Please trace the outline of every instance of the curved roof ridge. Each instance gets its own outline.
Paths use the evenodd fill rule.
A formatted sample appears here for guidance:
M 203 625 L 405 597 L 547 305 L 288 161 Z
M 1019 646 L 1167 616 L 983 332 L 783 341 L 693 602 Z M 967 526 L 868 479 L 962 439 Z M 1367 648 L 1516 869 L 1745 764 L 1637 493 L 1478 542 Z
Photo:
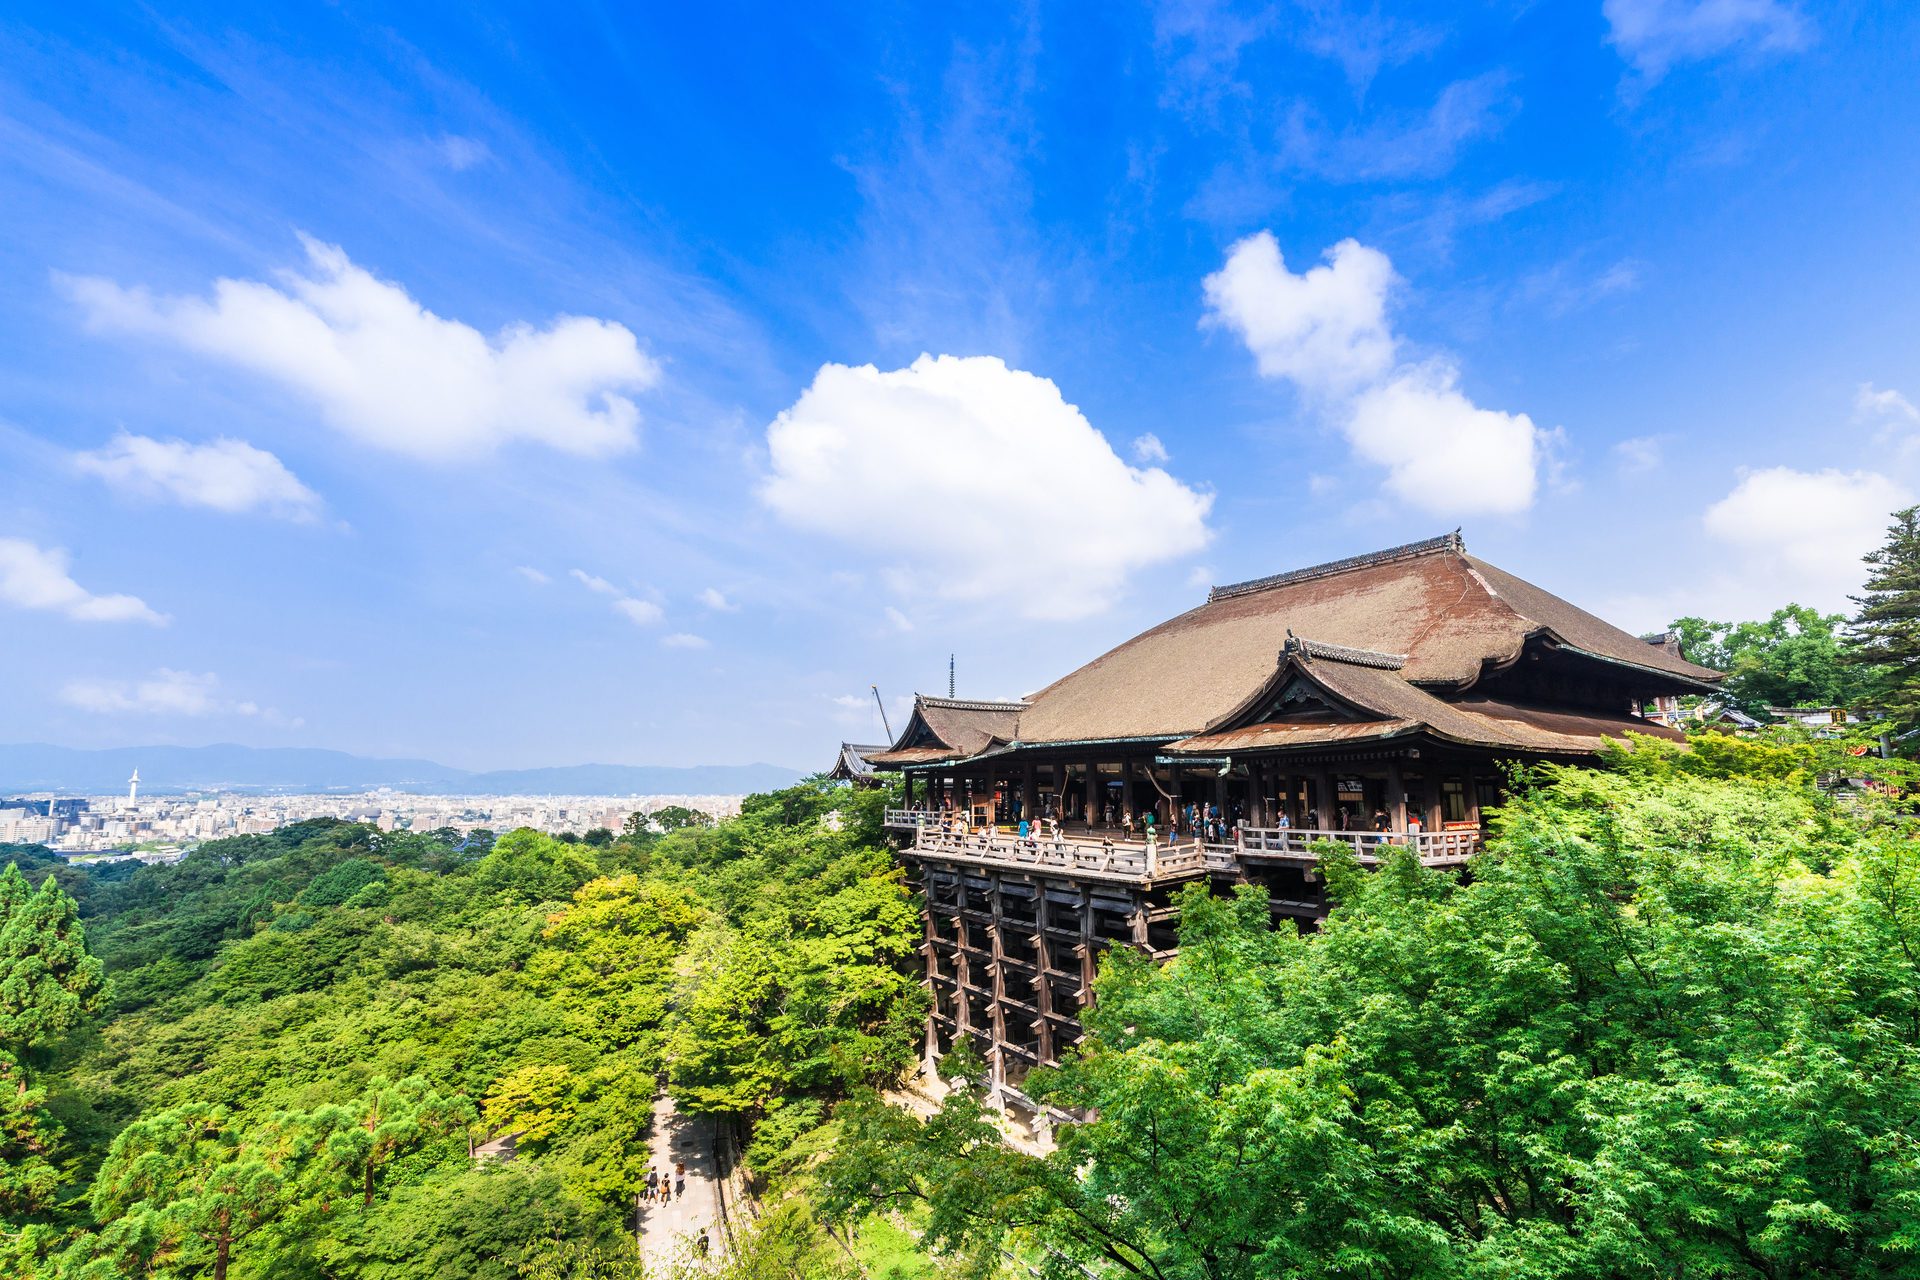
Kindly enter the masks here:
M 1466 553 L 1460 529 L 1450 533 L 1398 546 L 1233 584 L 1214 586 L 1209 590 L 1208 603 L 1237 597 L 1272 588 L 1442 552 Z
M 916 700 L 925 705 L 956 710 L 997 711 L 1017 711 L 1027 709 L 1031 704 L 1024 700 L 993 700 L 938 697 L 930 695 L 916 694 Z
M 1309 658 L 1317 658 L 1380 669 L 1397 671 L 1405 665 L 1409 655 L 1397 654 L 1318 641 L 1296 636 L 1290 630 L 1284 652 L 1301 654 Z

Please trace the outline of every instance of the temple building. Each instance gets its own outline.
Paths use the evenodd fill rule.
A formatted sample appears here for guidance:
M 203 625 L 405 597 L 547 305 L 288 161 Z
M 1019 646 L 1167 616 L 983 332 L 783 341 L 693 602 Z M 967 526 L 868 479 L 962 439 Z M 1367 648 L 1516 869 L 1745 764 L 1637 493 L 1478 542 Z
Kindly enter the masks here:
M 1468 553 L 1459 533 L 1211 590 L 1204 604 L 1147 631 L 1018 702 L 919 697 L 905 729 L 885 750 L 858 749 L 868 767 L 903 774 L 907 803 L 886 816 L 926 905 L 923 953 L 934 1004 L 926 1041 L 929 1058 L 968 1035 L 986 1056 L 996 1088 L 1017 1103 L 1019 1080 L 1074 1041 L 1101 949 L 1120 943 L 1167 956 L 1175 945 L 1170 893 L 1191 881 L 1264 886 L 1276 922 L 1317 920 L 1327 909 L 1312 842 L 1343 840 L 1364 864 L 1379 861 L 1388 845 L 1410 846 L 1428 866 L 1462 866 L 1479 847 L 1484 816 L 1499 803 L 1511 765 L 1541 760 L 1592 761 L 1607 738 L 1682 736 L 1644 713 L 1663 699 L 1713 690 L 1720 674 L 1686 661 L 1666 636 L 1641 639 Z

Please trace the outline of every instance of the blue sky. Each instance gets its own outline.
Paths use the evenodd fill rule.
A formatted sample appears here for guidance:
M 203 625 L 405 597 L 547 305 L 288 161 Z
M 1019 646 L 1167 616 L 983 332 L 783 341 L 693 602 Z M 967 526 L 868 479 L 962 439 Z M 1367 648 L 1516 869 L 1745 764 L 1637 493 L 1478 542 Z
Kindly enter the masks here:
M 1889 510 L 1920 495 L 1920 107 L 1911 88 L 1920 17 L 1910 6 L 1699 0 L 1371 7 L 1307 0 L 1269 5 L 689 7 L 276 5 L 240 21 L 224 6 L 12 5 L 0 34 L 0 657 L 9 673 L 0 738 L 89 745 L 215 741 L 326 746 L 488 768 L 571 762 L 826 764 L 835 741 L 879 737 L 869 692 L 943 691 L 950 651 L 969 694 L 1025 693 L 1227 582 L 1461 527 L 1474 551 L 1634 628 L 1686 613 L 1752 617 L 1792 598 L 1840 608 Z

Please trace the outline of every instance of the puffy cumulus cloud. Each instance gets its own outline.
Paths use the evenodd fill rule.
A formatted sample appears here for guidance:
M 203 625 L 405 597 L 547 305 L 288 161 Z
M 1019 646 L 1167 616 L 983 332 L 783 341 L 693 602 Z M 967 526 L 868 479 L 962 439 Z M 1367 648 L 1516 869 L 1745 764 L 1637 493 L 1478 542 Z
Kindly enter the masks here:
M 1375 380 L 1391 368 L 1396 344 L 1385 315 L 1395 276 L 1388 256 L 1348 238 L 1327 250 L 1322 263 L 1296 275 L 1287 268 L 1275 236 L 1263 230 L 1234 244 L 1223 267 L 1204 280 L 1208 322 L 1235 331 L 1252 353 L 1263 376 L 1288 378 L 1309 391 L 1337 392 Z
M 75 454 L 75 465 L 82 471 L 102 478 L 113 488 L 142 497 L 167 500 L 228 513 L 259 512 L 301 522 L 313 521 L 322 506 L 319 496 L 306 486 L 273 454 L 239 440 L 224 438 L 198 445 L 179 440 L 160 440 L 122 432 L 102 449 Z
M 0 538 L 0 602 L 20 608 L 54 612 L 76 620 L 111 622 L 134 621 L 163 626 L 169 620 L 135 596 L 124 594 L 93 594 L 71 577 L 69 553 L 60 548 L 44 548 L 22 538 Z
M 1661 77 L 1674 65 L 1743 50 L 1765 52 L 1799 49 L 1810 36 L 1807 22 L 1795 9 L 1776 0 L 1604 0 L 1602 11 L 1609 25 L 1608 41 L 1639 72 L 1651 80 Z
M 629 394 L 656 385 L 661 371 L 623 324 L 564 315 L 544 328 L 514 323 L 493 336 L 425 309 L 402 288 L 355 266 L 341 249 L 304 237 L 307 270 L 281 272 L 276 283 L 228 279 L 216 280 L 210 297 L 164 297 L 101 278 L 59 277 L 95 329 L 148 336 L 252 372 L 311 402 L 328 425 L 366 444 L 423 460 L 456 461 L 523 440 L 579 455 L 605 455 L 634 446 L 640 414 Z
M 302 722 L 248 700 L 234 700 L 221 694 L 217 675 L 160 668 L 150 676 L 141 680 L 85 679 L 68 682 L 60 691 L 60 699 L 69 706 L 97 714 L 144 714 L 189 717 L 229 716 L 257 718 L 279 725 L 299 726 Z
M 1263 231 L 1234 244 L 1222 269 L 1204 280 L 1208 323 L 1231 329 L 1247 345 L 1264 377 L 1289 379 L 1341 428 L 1358 458 L 1386 469 L 1384 486 L 1393 498 L 1440 514 L 1513 513 L 1529 508 L 1558 432 L 1539 428 L 1528 415 L 1480 408 L 1460 390 L 1457 364 L 1443 355 L 1417 364 L 1395 364 L 1399 343 L 1386 313 L 1397 278 L 1387 256 L 1348 238 L 1327 251 L 1324 263 L 1297 274 L 1288 269 L 1273 234 Z
M 907 368 L 883 372 L 872 366 L 824 365 L 807 391 L 767 429 L 771 469 L 760 495 L 779 517 L 795 527 L 871 547 L 878 529 L 911 530 L 911 536 L 887 542 L 910 548 L 915 560 L 889 575 L 896 589 L 964 601 L 994 600 L 1024 617 L 1066 618 L 1093 614 L 1110 606 L 1132 572 L 1188 554 L 1207 543 L 1210 500 L 1160 469 L 1130 467 L 1049 379 L 1009 367 L 996 357 L 922 356 Z
M 1734 553 L 1739 563 L 1733 566 L 1743 577 L 1765 584 L 1769 597 L 1779 603 L 1792 598 L 1827 609 L 1844 609 L 1847 595 L 1858 590 L 1866 575 L 1861 558 L 1881 544 L 1892 513 L 1915 502 L 1911 492 L 1899 482 L 1877 472 L 1828 469 L 1811 472 L 1775 467 L 1741 472 L 1734 490 L 1705 510 L 1703 521 L 1707 533 Z
M 1512 513 L 1528 509 L 1534 497 L 1543 436 L 1528 416 L 1478 408 L 1459 391 L 1457 370 L 1442 360 L 1406 368 L 1386 382 L 1361 393 L 1354 402 L 1346 431 L 1358 456 L 1388 469 L 1384 488 L 1395 497 L 1420 509 L 1443 513 Z

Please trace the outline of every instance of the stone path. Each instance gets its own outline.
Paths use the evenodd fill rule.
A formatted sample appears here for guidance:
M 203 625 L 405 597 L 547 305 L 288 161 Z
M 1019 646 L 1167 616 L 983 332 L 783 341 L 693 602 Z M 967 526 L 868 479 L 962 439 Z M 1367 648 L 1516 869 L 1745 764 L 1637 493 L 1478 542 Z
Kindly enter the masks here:
M 666 1204 L 642 1202 L 639 1212 L 641 1254 L 649 1273 L 697 1256 L 697 1238 L 704 1234 L 713 1257 L 719 1255 L 725 1243 L 721 1225 L 715 1135 L 711 1119 L 681 1115 L 664 1093 L 654 1101 L 650 1167 L 670 1177 L 676 1163 L 685 1162 L 685 1190 Z

